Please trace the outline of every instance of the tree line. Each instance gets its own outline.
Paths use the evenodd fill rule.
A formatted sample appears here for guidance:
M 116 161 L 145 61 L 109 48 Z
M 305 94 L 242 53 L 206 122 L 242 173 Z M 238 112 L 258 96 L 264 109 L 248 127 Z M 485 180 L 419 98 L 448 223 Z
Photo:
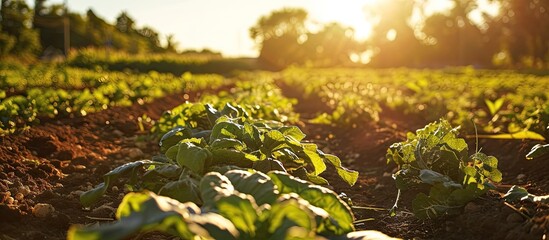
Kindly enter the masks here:
M 426 13 L 425 9 L 429 1 L 423 0 L 414 1 L 406 0 L 383 0 L 369 10 L 370 18 L 379 20 L 373 30 L 373 34 L 367 41 L 357 41 L 353 36 L 353 29 L 336 23 L 325 24 L 320 31 L 311 31 L 307 26 L 308 13 L 304 9 L 287 8 L 275 11 L 261 18 L 250 30 L 250 35 L 256 42 L 260 50 L 259 60 L 281 68 L 293 64 L 311 64 L 317 66 L 325 66 L 344 65 L 365 60 L 372 66 L 379 67 L 438 67 L 471 65 L 479 67 L 492 67 L 496 66 L 526 68 L 549 68 L 549 0 L 489 0 L 499 6 L 497 14 L 490 14 L 485 11 L 481 11 L 477 0 L 453 0 L 453 7 L 444 12 Z M 474 13 L 481 17 L 474 18 Z
M 163 52 L 176 52 L 176 43 L 172 35 L 168 35 L 164 46 L 160 42 L 160 34 L 151 27 L 137 28 L 135 20 L 123 11 L 116 19 L 115 24 L 110 24 L 98 16 L 90 9 L 83 15 L 72 12 L 66 12 L 64 4 L 46 4 L 46 0 L 34 0 L 34 10 L 23 0 L 1 0 L 0 19 L 0 56 L 10 55 L 25 56 L 35 56 L 47 54 L 64 54 L 64 32 L 66 24 L 68 24 L 70 33 L 70 48 L 94 47 L 99 48 L 109 48 L 130 53 Z
M 498 15 L 480 11 L 479 0 L 452 0 L 453 7 L 444 12 L 426 13 L 426 7 L 431 0 L 384 0 L 366 10 L 369 17 L 377 20 L 370 38 L 361 42 L 356 39 L 352 28 L 336 23 L 324 24 L 314 31 L 310 29 L 308 14 L 304 9 L 287 8 L 275 11 L 261 18 L 250 29 L 250 36 L 256 43 L 260 52 L 259 60 L 268 66 L 282 68 L 293 64 L 325 67 L 332 66 L 345 66 L 363 63 L 376 67 L 437 67 L 471 65 L 482 67 L 502 66 L 506 67 L 549 68 L 549 0 L 486 0 L 499 6 Z M 63 54 L 65 24 L 69 24 L 71 48 L 93 47 L 120 50 L 130 53 L 165 52 L 176 52 L 176 43 L 172 35 L 168 35 L 164 45 L 160 43 L 160 34 L 150 27 L 137 27 L 134 20 L 125 11 L 119 15 L 114 24 L 110 24 L 90 10 L 83 14 L 67 12 L 63 4 L 46 4 L 46 0 L 34 0 L 34 10 L 23 0 L 1 0 L 0 19 L 0 57 L 5 55 L 28 56 L 41 56 L 51 53 Z

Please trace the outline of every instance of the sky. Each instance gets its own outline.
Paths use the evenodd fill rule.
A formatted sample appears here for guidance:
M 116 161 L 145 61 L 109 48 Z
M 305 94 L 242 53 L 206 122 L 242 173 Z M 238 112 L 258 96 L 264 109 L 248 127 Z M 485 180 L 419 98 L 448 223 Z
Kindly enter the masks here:
M 340 1 L 330 0 L 162 0 L 150 1 L 128 0 L 67 0 L 70 12 L 84 13 L 91 8 L 95 14 L 105 19 L 109 22 L 114 23 L 116 18 L 122 11 L 126 11 L 136 22 L 138 27 L 149 26 L 161 33 L 161 40 L 165 40 L 166 35 L 173 34 L 180 50 L 191 49 L 200 50 L 204 48 L 222 52 L 223 56 L 234 57 L 246 56 L 255 57 L 259 54 L 254 43 L 249 36 L 249 28 L 255 24 L 261 16 L 267 15 L 271 12 L 286 7 L 298 7 L 303 8 L 309 12 L 309 17 L 313 22 L 324 23 L 335 21 L 354 28 L 356 37 L 363 40 L 369 35 L 372 25 L 364 13 L 364 6 L 377 0 L 344 0 Z M 49 0 L 46 4 L 62 3 L 62 0 Z

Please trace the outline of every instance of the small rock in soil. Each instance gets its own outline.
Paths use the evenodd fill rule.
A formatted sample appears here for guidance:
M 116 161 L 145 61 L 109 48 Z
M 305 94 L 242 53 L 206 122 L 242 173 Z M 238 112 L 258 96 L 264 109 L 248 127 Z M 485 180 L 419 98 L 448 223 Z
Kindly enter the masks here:
M 525 180 L 526 176 L 525 174 L 518 174 L 516 178 L 519 182 L 523 182 Z
M 36 217 L 43 218 L 52 215 L 55 211 L 55 209 L 51 204 L 39 203 L 35 205 L 32 212 Z
M 73 170 L 78 171 L 80 171 L 86 169 L 86 166 L 82 165 L 74 165 L 73 168 Z
M 73 151 L 69 150 L 63 150 L 57 153 L 57 158 L 60 160 L 70 160 L 74 158 L 76 154 Z
M 131 148 L 127 150 L 127 156 L 132 159 L 136 159 L 141 157 L 145 154 L 138 148 Z
M 23 200 L 24 196 L 22 193 L 18 193 L 15 195 L 15 199 L 19 201 Z
M 122 131 L 118 130 L 114 130 L 113 132 L 112 130 L 112 134 L 119 137 L 123 136 L 124 134 Z
M 506 221 L 509 223 L 519 223 L 523 222 L 523 218 L 520 214 L 516 213 L 512 213 L 507 216 Z
M 148 145 L 148 143 L 143 141 L 137 141 L 136 143 L 135 141 L 135 146 L 141 149 L 146 149 Z
M 20 193 L 25 196 L 29 194 L 31 191 L 29 187 L 27 186 L 20 186 L 18 189 L 18 193 Z
M 479 211 L 481 207 L 477 204 L 473 202 L 469 202 L 464 208 L 464 211 L 467 212 L 475 212 Z
M 80 195 L 84 193 L 84 191 L 79 190 L 75 190 L 77 191 L 74 191 L 70 193 L 69 192 L 69 196 L 72 198 L 76 198 L 77 200 L 80 196 Z

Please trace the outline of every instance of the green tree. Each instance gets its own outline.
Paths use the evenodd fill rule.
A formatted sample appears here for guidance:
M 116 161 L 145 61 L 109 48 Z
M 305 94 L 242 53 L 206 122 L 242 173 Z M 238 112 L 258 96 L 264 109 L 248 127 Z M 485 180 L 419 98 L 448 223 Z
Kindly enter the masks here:
M 123 11 L 116 19 L 116 25 L 115 25 L 118 30 L 123 33 L 131 33 L 135 31 L 134 27 L 135 23 L 135 21 L 126 13 L 128 12 Z
M 1 17 L 0 28 L 2 31 L 0 34 L 0 53 L 6 54 L 29 55 L 34 55 L 38 53 L 41 48 L 38 32 L 32 29 L 31 30 L 33 12 L 24 0 L 1 0 L 0 19 Z
M 350 55 L 353 53 L 360 53 L 366 50 L 365 45 L 356 41 L 354 37 L 354 30 L 349 27 L 345 27 L 337 23 L 329 23 L 320 31 L 316 33 L 309 33 L 307 39 L 304 43 L 304 54 L 307 60 L 311 62 L 316 66 L 327 66 L 344 65 L 350 63 Z
M 493 38 L 489 37 L 488 32 L 480 29 L 478 23 L 474 23 L 469 17 L 471 12 L 478 8 L 476 0 L 454 0 L 454 7 L 445 13 L 436 13 L 426 19 L 422 30 L 430 39 L 431 45 L 426 49 L 428 57 L 424 60 L 430 65 L 467 65 L 490 66 L 493 55 L 498 51 L 498 44 L 493 43 Z
M 281 68 L 294 63 L 301 63 L 303 60 L 303 55 L 301 52 L 301 45 L 298 39 L 307 33 L 305 26 L 305 21 L 309 13 L 302 9 L 290 8 L 285 8 L 281 10 L 273 11 L 270 15 L 261 17 L 258 22 L 254 26 L 250 28 L 250 36 L 258 45 L 260 49 L 260 53 L 259 60 L 272 66 Z
M 501 13 L 498 19 L 491 24 L 498 25 L 504 29 L 502 41 L 509 56 L 512 63 L 522 66 L 531 67 L 548 67 L 549 57 L 549 28 L 549 1 L 545 0 L 501 0 Z

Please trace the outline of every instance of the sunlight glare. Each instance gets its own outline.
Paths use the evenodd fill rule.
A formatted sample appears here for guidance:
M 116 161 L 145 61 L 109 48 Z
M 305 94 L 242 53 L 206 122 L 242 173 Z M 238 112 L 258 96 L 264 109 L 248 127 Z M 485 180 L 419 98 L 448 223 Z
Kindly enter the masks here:
M 367 17 L 365 9 L 376 4 L 379 0 L 367 0 L 345 1 L 321 0 L 317 0 L 311 7 L 311 16 L 313 19 L 322 23 L 337 22 L 345 26 L 352 27 L 354 30 L 354 35 L 357 40 L 364 40 L 371 36 L 373 24 Z

